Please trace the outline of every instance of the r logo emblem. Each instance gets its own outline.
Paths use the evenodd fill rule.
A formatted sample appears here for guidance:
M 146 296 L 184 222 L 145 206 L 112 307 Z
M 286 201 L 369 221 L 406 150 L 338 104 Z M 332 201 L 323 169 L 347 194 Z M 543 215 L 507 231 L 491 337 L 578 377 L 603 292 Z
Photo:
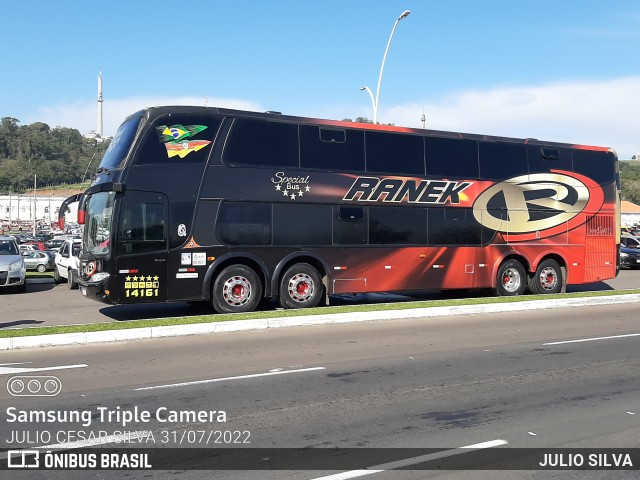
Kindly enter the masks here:
M 603 198 L 602 190 L 589 179 L 579 175 L 571 176 L 559 172 L 552 173 L 525 175 L 513 178 L 492 186 L 479 195 L 473 206 L 473 213 L 476 220 L 489 229 L 508 235 L 512 241 L 547 237 L 570 229 L 586 221 L 576 217 L 589 206 L 595 211 L 601 206 Z M 589 182 L 589 186 L 584 182 Z

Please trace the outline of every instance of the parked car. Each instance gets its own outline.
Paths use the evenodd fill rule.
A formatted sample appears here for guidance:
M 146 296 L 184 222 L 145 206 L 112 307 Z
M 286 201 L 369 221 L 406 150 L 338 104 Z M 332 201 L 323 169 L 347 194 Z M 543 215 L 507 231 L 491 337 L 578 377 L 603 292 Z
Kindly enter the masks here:
M 14 286 L 20 294 L 26 291 L 26 273 L 25 264 L 22 256 L 19 251 L 16 241 L 13 237 L 2 235 L 0 238 L 0 287 Z
M 620 268 L 640 268 L 640 249 L 627 247 L 621 244 L 620 249 Z
M 28 244 L 19 244 L 18 247 L 20 254 L 24 254 L 33 251 L 39 251 L 39 249 L 36 245 Z
M 25 265 L 27 270 L 35 270 L 42 273 L 48 270 L 52 270 L 55 265 L 54 260 L 55 252 L 47 251 L 31 251 L 23 254 Z
M 621 235 L 621 244 L 628 248 L 636 249 L 640 249 L 640 238 L 638 237 L 626 234 Z
M 23 245 L 31 245 L 37 247 L 37 249 L 41 250 L 45 250 L 46 249 L 45 245 L 43 241 L 29 241 L 22 244 Z
M 69 289 L 74 289 L 78 288 L 78 283 L 80 263 L 79 256 L 82 245 L 82 240 L 78 239 L 65 239 L 59 250 L 55 253 L 54 282 L 59 283 L 66 278 Z
M 57 239 L 52 239 L 45 242 L 45 248 L 48 250 L 53 250 L 57 251 L 61 247 L 64 242 L 64 239 L 56 238 Z

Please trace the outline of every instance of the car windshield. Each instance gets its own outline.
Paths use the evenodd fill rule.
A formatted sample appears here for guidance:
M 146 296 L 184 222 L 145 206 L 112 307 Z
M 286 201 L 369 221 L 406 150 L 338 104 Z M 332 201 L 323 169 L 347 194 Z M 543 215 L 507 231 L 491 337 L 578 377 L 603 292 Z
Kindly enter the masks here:
M 15 243 L 13 241 L 7 240 L 0 240 L 0 255 L 19 255 L 18 250 Z
M 88 202 L 86 213 L 85 222 L 84 237 L 85 251 L 93 255 L 108 255 L 110 252 L 110 234 L 112 229 L 113 209 L 115 196 L 115 192 L 99 192 L 92 195 Z

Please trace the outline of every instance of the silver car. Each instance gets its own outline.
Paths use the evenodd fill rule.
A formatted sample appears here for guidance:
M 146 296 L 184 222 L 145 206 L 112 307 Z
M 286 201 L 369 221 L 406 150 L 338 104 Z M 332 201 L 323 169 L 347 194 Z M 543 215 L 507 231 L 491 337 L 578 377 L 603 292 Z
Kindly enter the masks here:
M 25 264 L 27 270 L 35 270 L 38 272 L 42 273 L 53 269 L 55 265 L 54 260 L 54 252 L 46 251 L 30 251 L 28 252 L 23 252 L 23 256 Z
M 15 239 L 10 236 L 0 235 L 0 288 L 10 286 L 14 286 L 20 294 L 26 290 L 26 270 L 23 258 L 20 254 Z

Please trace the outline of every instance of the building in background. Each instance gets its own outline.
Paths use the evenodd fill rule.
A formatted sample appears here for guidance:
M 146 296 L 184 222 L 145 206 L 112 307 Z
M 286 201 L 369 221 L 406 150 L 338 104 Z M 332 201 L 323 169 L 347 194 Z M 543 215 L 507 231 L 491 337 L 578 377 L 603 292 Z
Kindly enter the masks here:
M 640 206 L 635 204 L 628 201 L 623 200 L 621 203 L 621 226 L 633 226 L 640 225 Z
M 32 227 L 35 212 L 36 225 L 41 226 L 50 225 L 57 222 L 59 210 L 62 203 L 66 197 L 60 196 L 35 196 L 27 194 L 23 195 L 17 194 L 12 194 L 8 195 L 0 195 L 0 223 L 2 227 L 7 228 L 12 225 L 20 225 L 28 228 Z M 70 211 L 66 213 L 65 217 L 66 223 L 75 223 L 77 218 L 77 203 L 70 205 Z

